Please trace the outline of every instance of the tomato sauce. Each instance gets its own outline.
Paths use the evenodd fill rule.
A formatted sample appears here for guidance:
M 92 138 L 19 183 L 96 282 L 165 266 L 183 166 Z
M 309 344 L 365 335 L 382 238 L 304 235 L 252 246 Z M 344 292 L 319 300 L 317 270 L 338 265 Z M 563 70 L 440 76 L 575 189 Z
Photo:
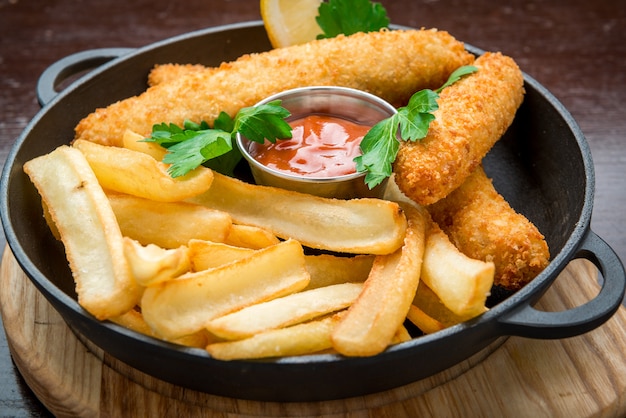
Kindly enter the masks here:
M 292 174 L 297 174 L 309 177 L 331 177 L 355 173 L 356 167 L 353 159 L 361 154 L 359 146 L 362 139 L 370 128 L 370 126 L 358 124 L 338 117 L 318 114 L 314 114 L 288 122 L 292 127 L 292 139 L 277 140 L 275 144 L 267 141 L 263 144 L 252 142 L 249 150 L 251 155 L 262 164 L 273 169 Z

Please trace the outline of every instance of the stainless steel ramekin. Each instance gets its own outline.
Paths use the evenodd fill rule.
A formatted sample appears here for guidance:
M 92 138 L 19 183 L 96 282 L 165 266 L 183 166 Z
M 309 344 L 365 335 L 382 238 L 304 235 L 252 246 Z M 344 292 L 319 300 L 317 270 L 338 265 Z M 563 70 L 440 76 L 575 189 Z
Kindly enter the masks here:
M 282 106 L 291 112 L 291 116 L 287 120 L 291 120 L 301 118 L 311 114 L 322 114 L 343 118 L 359 124 L 372 125 L 396 113 L 396 109 L 391 105 L 382 99 L 366 92 L 348 88 L 328 86 L 314 86 L 287 90 L 269 97 L 256 104 L 263 104 L 276 100 L 282 100 Z M 386 182 L 370 190 L 364 181 L 365 173 L 360 173 L 331 177 L 313 177 L 287 173 L 273 169 L 262 164 L 250 154 L 249 149 L 251 141 L 241 135 L 237 135 L 237 144 L 249 164 L 256 183 L 325 197 L 344 198 L 367 197 L 382 197 Z

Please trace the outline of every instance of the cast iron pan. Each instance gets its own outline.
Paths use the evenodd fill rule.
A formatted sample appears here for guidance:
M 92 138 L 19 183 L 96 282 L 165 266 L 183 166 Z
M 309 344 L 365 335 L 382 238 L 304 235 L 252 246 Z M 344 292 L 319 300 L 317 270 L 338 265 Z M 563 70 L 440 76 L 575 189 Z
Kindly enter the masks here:
M 133 367 L 161 379 L 187 388 L 230 397 L 269 401 L 316 401 L 362 395 L 392 388 L 430 376 L 466 359 L 496 340 L 511 335 L 542 339 L 563 338 L 581 334 L 600 326 L 617 310 L 623 298 L 626 282 L 623 266 L 613 250 L 589 229 L 594 189 L 594 173 L 590 151 L 581 131 L 566 109 L 544 88 L 529 76 L 525 76 L 526 96 L 513 125 L 485 159 L 485 168 L 497 188 L 514 207 L 532 220 L 545 235 L 552 253 L 551 264 L 532 282 L 514 295 L 495 301 L 490 311 L 471 321 L 391 347 L 382 354 L 369 358 L 348 358 L 327 354 L 285 358 L 267 361 L 216 361 L 203 350 L 186 348 L 144 336 L 108 322 L 99 322 L 79 306 L 62 246 L 53 238 L 42 217 L 39 196 L 22 169 L 23 163 L 71 141 L 76 123 L 94 109 L 145 91 L 148 71 L 157 63 L 198 63 L 213 65 L 236 58 L 245 53 L 271 49 L 261 22 L 250 22 L 194 32 L 134 50 L 94 50 L 68 57 L 51 66 L 41 77 L 37 92 L 43 108 L 28 125 L 11 150 L 2 174 L 0 207 L 7 240 L 18 262 L 32 281 L 75 331 L 84 336 L 113 356 Z M 602 274 L 603 286 L 596 298 L 581 306 L 561 312 L 541 312 L 532 307 L 571 259 L 584 258 L 594 263 Z M 57 94 L 54 87 L 68 76 L 96 64 L 100 66 Z M 480 54 L 480 50 L 468 46 L 469 51 Z

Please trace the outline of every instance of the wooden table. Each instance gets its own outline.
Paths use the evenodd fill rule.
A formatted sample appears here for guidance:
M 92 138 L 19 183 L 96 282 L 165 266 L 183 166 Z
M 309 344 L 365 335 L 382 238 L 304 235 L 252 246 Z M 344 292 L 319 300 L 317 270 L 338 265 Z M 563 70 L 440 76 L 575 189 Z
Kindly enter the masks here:
M 626 135 L 626 59 L 626 9 L 621 1 L 607 0 L 532 1 L 524 0 L 497 2 L 486 0 L 415 1 L 383 0 L 393 23 L 417 27 L 434 27 L 448 31 L 461 40 L 487 50 L 499 50 L 515 59 L 522 69 L 548 88 L 571 112 L 589 141 L 596 168 L 596 193 L 592 229 L 607 241 L 622 259 L 626 259 L 626 153 L 624 142 Z M 0 157 L 3 164 L 11 144 L 39 108 L 35 94 L 37 78 L 45 68 L 58 59 L 75 52 L 98 47 L 137 47 L 186 32 L 206 27 L 260 18 L 258 0 L 217 1 L 197 0 L 174 2 L 166 0 L 138 1 L 111 0 L 107 1 L 87 0 L 79 2 L 39 2 L 12 0 L 0 0 Z M 29 416 L 44 416 L 48 414 L 16 371 L 10 357 L 5 336 L 0 333 L 0 415 Z M 4 239 L 0 237 L 0 248 L 4 248 Z

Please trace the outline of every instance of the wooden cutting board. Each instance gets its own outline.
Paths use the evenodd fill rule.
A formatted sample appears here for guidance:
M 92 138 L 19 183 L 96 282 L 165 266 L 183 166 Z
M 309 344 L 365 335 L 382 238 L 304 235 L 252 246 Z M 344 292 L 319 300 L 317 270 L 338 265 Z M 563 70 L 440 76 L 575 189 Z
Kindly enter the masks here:
M 622 306 L 613 318 L 599 328 L 584 335 L 562 340 L 537 340 L 514 337 L 500 340 L 465 362 L 434 376 L 399 388 L 368 396 L 324 402 L 296 403 L 259 402 L 220 397 L 184 389 L 150 377 L 108 356 L 98 348 L 76 336 L 20 269 L 9 249 L 4 252 L 0 274 L 0 309 L 10 350 L 16 365 L 38 398 L 57 416 L 210 416 L 225 417 L 248 416 L 317 416 L 354 417 L 453 416 L 476 417 L 498 416 L 515 417 L 626 417 L 626 309 Z M 598 293 L 597 272 L 591 262 L 576 260 L 570 264 L 540 301 L 538 308 L 557 311 L 576 306 L 594 297 Z

